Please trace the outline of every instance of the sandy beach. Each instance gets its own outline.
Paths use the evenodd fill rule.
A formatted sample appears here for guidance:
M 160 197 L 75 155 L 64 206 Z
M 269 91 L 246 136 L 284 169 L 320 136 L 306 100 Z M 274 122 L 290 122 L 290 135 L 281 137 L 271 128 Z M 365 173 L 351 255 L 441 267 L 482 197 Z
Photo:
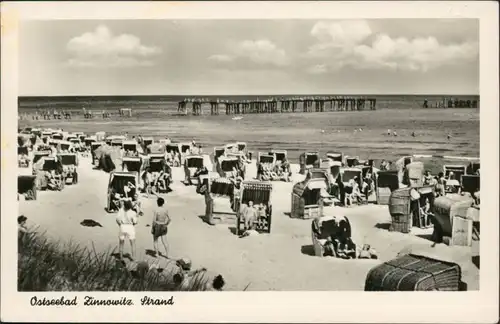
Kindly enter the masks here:
M 172 220 L 167 238 L 170 245 L 170 258 L 174 260 L 183 257 L 190 257 L 194 268 L 205 267 L 211 271 L 223 274 L 227 290 L 284 291 L 306 290 L 313 291 L 350 290 L 363 290 L 366 274 L 373 267 L 381 262 L 395 258 L 400 251 L 419 253 L 458 263 L 462 268 L 463 279 L 468 285 L 469 290 L 479 289 L 479 270 L 471 261 L 472 256 L 479 254 L 478 242 L 474 241 L 472 247 L 452 247 L 440 244 L 433 247 L 430 239 L 431 229 L 423 230 L 413 227 L 411 235 L 387 231 L 391 220 L 387 206 L 368 205 L 347 208 L 337 207 L 325 207 L 325 215 L 346 215 L 352 223 L 354 242 L 359 245 L 369 244 L 378 252 L 379 260 L 346 260 L 327 257 L 322 258 L 313 256 L 310 220 L 291 219 L 288 215 L 290 211 L 292 183 L 273 182 L 273 216 L 271 233 L 243 238 L 233 235 L 234 225 L 221 224 L 213 226 L 207 224 L 201 218 L 205 209 L 204 197 L 195 193 L 195 186 L 188 187 L 183 184 L 183 169 L 174 167 L 172 191 L 165 196 Z M 100 170 L 92 170 L 90 158 L 82 158 L 79 167 L 79 184 L 67 187 L 61 192 L 39 192 L 37 201 L 24 201 L 22 197 L 19 203 L 19 214 L 27 215 L 31 226 L 39 226 L 51 239 L 82 244 L 100 251 L 117 248 L 118 242 L 118 230 L 115 220 L 115 214 L 105 212 L 107 185 L 110 175 Z M 147 250 L 152 248 L 151 224 L 153 207 L 156 203 L 153 195 L 149 198 L 141 196 L 145 216 L 140 217 L 137 227 L 137 259 L 160 263 L 162 267 L 173 266 L 173 262 L 162 257 L 153 258 L 147 254 Z M 91 219 L 100 223 L 103 227 L 85 227 L 79 224 L 85 219 Z M 255 174 L 255 160 L 249 168 L 249 175 Z M 295 172 L 294 182 L 299 181 L 301 176 Z M 20 169 L 20 173 L 28 172 L 32 169 Z

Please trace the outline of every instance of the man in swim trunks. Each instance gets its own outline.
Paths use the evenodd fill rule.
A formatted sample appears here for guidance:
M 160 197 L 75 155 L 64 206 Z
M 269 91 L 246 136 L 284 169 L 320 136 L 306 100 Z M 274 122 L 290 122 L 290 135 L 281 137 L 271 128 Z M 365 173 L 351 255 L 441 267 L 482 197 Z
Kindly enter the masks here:
M 168 230 L 168 226 L 171 221 L 169 214 L 165 206 L 164 207 L 165 201 L 163 198 L 159 197 L 157 200 L 157 208 L 153 211 L 153 215 L 152 228 L 151 232 L 153 236 L 153 243 L 155 252 L 155 256 L 157 255 L 161 255 L 158 248 L 158 239 L 160 239 L 165 250 L 165 254 L 164 256 L 168 258 L 168 242 L 166 241 L 166 237 Z

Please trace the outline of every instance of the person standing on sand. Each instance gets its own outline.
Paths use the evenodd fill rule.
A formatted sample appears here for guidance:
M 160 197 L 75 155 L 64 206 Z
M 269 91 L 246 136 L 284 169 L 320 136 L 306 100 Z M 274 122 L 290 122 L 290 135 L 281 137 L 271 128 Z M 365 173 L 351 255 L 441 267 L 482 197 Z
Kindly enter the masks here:
M 158 239 L 160 239 L 165 250 L 165 257 L 168 258 L 168 243 L 166 240 L 166 236 L 168 232 L 168 226 L 171 221 L 167 209 L 164 207 L 165 201 L 163 198 L 159 197 L 157 200 L 157 208 L 153 211 L 153 215 L 152 228 L 151 232 L 153 236 L 153 243 L 154 247 L 155 255 L 161 255 L 158 248 Z
M 131 247 L 131 255 L 132 261 L 135 257 L 135 226 L 138 222 L 136 213 L 132 209 L 132 201 L 128 200 L 121 200 L 121 205 L 116 218 L 116 221 L 119 226 L 119 258 L 123 260 L 123 253 L 125 241 L 127 239 L 129 240 Z

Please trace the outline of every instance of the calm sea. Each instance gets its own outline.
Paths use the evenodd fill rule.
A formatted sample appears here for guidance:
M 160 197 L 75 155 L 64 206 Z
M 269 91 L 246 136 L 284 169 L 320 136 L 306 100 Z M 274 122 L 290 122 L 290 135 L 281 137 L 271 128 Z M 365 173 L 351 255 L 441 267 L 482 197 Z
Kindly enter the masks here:
M 79 110 L 83 108 L 104 110 L 108 109 L 129 108 L 140 110 L 160 110 L 176 112 L 178 101 L 188 98 L 218 98 L 224 100 L 245 100 L 287 97 L 328 96 L 330 95 L 281 95 L 271 96 L 267 95 L 255 96 L 224 96 L 219 96 L 50 96 L 34 96 L 30 97 L 26 96 L 22 96 L 18 98 L 18 105 L 21 113 L 28 112 L 34 109 L 45 109 L 47 108 L 56 109 Z M 424 102 L 427 98 L 430 107 L 437 107 L 438 102 L 443 102 L 444 99 L 461 100 L 477 100 L 479 103 L 479 96 L 475 95 L 466 95 L 462 96 L 448 95 L 352 95 L 352 97 L 360 97 L 375 98 L 377 101 L 377 109 L 403 109 L 422 108 Z

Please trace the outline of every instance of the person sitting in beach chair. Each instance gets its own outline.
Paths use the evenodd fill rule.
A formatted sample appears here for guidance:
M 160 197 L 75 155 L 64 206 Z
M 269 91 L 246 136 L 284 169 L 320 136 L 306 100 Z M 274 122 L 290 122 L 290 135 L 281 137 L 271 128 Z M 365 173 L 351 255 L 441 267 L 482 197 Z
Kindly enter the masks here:
M 171 166 L 173 165 L 173 154 L 171 152 L 167 151 L 165 154 L 165 159 L 167 164 Z
M 427 186 L 431 186 L 433 184 L 434 180 L 434 179 L 429 170 L 426 170 L 423 179 L 423 184 Z
M 450 191 L 454 193 L 458 193 L 458 195 L 461 191 L 461 187 L 459 181 L 455 179 L 455 176 L 453 172 L 449 172 L 448 177 L 445 181 L 445 186 L 448 187 L 448 191 Z
M 57 175 L 55 170 L 50 170 L 52 171 L 46 171 L 46 176 L 48 184 L 48 187 L 52 190 L 60 190 L 61 188 L 61 177 L 58 175 Z
M 474 201 L 474 205 L 476 206 L 480 206 L 480 192 L 478 191 L 474 193 L 472 197 L 473 197 Z
M 196 178 L 202 175 L 207 175 L 209 172 L 206 166 L 201 166 L 203 167 L 196 169 L 198 170 L 194 173 L 194 177 Z
M 344 201 L 345 206 L 351 206 L 354 200 L 358 203 L 362 201 L 363 200 L 361 194 L 358 183 L 357 182 L 357 177 L 352 178 L 354 179 L 349 180 L 349 186 L 344 187 L 345 193 L 345 203 Z
M 350 224 L 348 220 L 343 216 L 337 223 L 338 229 L 334 235 L 332 235 L 331 240 L 333 244 L 336 255 L 341 258 L 347 259 L 356 258 L 356 246 L 352 239 L 351 234 Z
M 432 215 L 430 212 L 430 203 L 428 198 L 426 198 L 425 201 L 424 205 L 420 207 L 420 214 L 421 220 L 420 218 L 421 225 L 424 229 L 425 228 L 429 227 L 430 223 L 430 216 Z
M 253 204 L 253 201 L 249 201 L 247 205 L 242 208 L 242 213 L 244 221 L 244 225 L 245 231 L 252 230 L 254 230 L 255 222 L 257 220 L 258 214 Z
M 388 165 L 386 161 L 387 160 L 382 160 L 379 168 L 382 171 L 387 171 L 388 169 Z
M 281 162 L 281 166 L 282 170 L 286 173 L 287 180 L 290 176 L 291 178 L 292 173 L 290 168 L 290 164 L 285 156 Z
M 20 167 L 28 167 L 29 165 L 30 160 L 26 154 L 22 154 L 19 158 L 19 162 L 18 162 Z
M 117 193 L 115 189 L 111 189 L 111 211 L 120 209 L 121 194 Z

